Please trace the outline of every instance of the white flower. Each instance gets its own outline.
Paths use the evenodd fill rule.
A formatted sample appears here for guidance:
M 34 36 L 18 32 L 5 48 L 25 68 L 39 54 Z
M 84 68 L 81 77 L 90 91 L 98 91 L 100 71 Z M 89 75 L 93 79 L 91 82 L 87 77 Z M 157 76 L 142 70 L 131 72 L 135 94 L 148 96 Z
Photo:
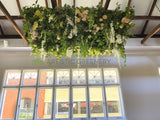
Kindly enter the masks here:
M 53 19 L 53 15 L 50 16 L 48 22 L 49 20 L 49 24 Z
M 61 37 L 57 36 L 57 40 L 60 40 L 60 38 Z
M 40 52 L 41 50 L 40 56 L 43 61 L 45 61 L 45 59 L 47 55 L 47 54 L 44 49 L 44 47 L 43 47 L 46 41 L 44 39 L 41 44 L 41 47 Z
M 72 20 L 71 21 L 71 16 L 70 18 L 67 14 L 66 17 L 69 25 L 70 24 L 72 26 L 74 26 L 74 24 Z
M 97 26 L 97 24 L 93 24 L 95 25 L 92 27 L 96 28 Z
M 32 46 L 34 46 L 36 49 L 37 45 L 36 44 Z
M 59 50 L 59 45 L 56 45 L 56 48 L 58 52 Z
M 109 40 L 110 38 L 110 43 L 115 43 L 115 31 L 113 26 L 113 22 L 111 22 L 110 27 L 111 30 L 110 31 Z
M 75 25 L 72 31 L 72 34 L 76 36 L 77 36 L 77 26 Z
M 125 38 L 125 36 L 122 36 L 123 41 Z
M 67 37 L 70 39 L 72 39 L 72 34 L 71 34 Z
M 112 53 L 114 56 L 115 57 L 118 59 L 119 67 L 120 65 L 120 53 L 115 47 L 113 50 L 112 48 Z
M 100 27 L 96 27 L 96 28 L 97 33 L 100 29 Z
M 116 43 L 121 44 L 122 42 L 122 38 L 120 34 L 118 34 L 117 36 L 116 34 L 116 39 L 117 37 Z
M 37 40 L 35 39 L 38 35 L 38 32 L 34 31 L 31 31 L 32 36 L 31 34 L 32 41 L 33 40 Z
M 68 47 L 66 53 L 67 57 L 70 57 L 70 59 L 73 54 L 73 50 L 69 48 Z

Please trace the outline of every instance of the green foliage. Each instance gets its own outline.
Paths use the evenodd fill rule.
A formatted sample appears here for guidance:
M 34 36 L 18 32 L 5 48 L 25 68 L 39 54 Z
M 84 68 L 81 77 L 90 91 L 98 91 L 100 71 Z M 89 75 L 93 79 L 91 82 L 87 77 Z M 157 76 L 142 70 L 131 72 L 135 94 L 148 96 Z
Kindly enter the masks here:
M 67 53 L 68 49 L 72 50 L 73 54 L 78 54 L 84 57 L 91 55 L 93 56 L 98 55 L 105 55 L 107 51 L 111 56 L 113 48 L 114 49 L 118 50 L 122 58 L 126 59 L 124 44 L 125 46 L 125 39 L 128 38 L 131 33 L 129 31 L 130 28 L 134 27 L 132 21 L 134 17 L 134 10 L 130 7 L 126 7 L 125 11 L 121 11 L 119 6 L 114 10 L 110 10 L 106 11 L 100 4 L 96 8 L 80 7 L 75 8 L 67 5 L 63 7 L 56 7 L 55 9 L 45 8 L 35 4 L 34 6 L 30 7 L 24 7 L 22 11 L 22 15 L 26 20 L 23 26 L 24 34 L 27 35 L 27 39 L 30 41 L 30 45 L 33 49 L 32 53 L 36 55 L 42 54 L 48 57 L 52 55 L 57 56 L 58 59 L 62 56 L 68 56 Z M 121 39 L 118 43 L 118 37 L 119 35 Z M 110 39 L 113 35 L 112 40 Z M 116 40 L 113 40 L 113 36 L 114 38 Z M 114 33 L 114 35 L 111 34 Z M 112 29 L 113 26 L 113 31 Z

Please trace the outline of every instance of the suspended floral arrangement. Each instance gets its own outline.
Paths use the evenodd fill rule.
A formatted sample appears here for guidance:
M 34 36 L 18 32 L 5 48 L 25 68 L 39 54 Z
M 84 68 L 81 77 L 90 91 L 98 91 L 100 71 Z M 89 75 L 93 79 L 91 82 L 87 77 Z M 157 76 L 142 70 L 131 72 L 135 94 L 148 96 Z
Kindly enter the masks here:
M 125 47 L 124 49 L 125 43 L 125 39 L 129 38 L 130 34 L 129 29 L 135 26 L 132 22 L 134 15 L 134 11 L 131 7 L 127 7 L 124 11 L 120 10 L 119 4 L 115 10 L 107 10 L 99 4 L 97 7 L 87 8 L 89 7 L 76 7 L 76 8 L 66 5 L 62 7 L 55 7 L 54 9 L 42 7 L 38 6 L 40 5 L 35 5 L 31 7 L 24 7 L 22 11 L 22 15 L 26 20 L 24 24 L 23 30 L 28 39 L 33 50 L 32 53 L 36 55 L 41 55 L 42 59 L 51 56 L 57 56 L 57 58 L 61 58 L 62 56 L 66 56 L 70 57 L 75 54 L 78 54 L 78 56 L 83 56 L 84 58 L 90 55 L 94 56 L 103 55 L 113 55 L 119 59 L 122 57 L 126 62 Z

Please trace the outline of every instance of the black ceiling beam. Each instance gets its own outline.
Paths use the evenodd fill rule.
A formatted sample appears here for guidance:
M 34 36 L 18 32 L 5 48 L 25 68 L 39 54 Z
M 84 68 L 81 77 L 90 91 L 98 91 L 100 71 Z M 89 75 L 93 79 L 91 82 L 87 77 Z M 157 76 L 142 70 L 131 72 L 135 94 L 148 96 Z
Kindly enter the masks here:
M 153 2 L 150 10 L 148 16 L 151 16 L 156 4 L 157 0 L 154 0 Z M 141 34 L 144 34 L 149 22 L 149 20 L 146 20 L 146 21 L 142 30 Z
M 128 6 L 132 5 L 131 4 L 131 0 L 128 0 Z
M 146 34 L 137 34 L 130 36 L 130 38 L 144 38 L 148 35 Z M 152 38 L 160 38 L 160 34 L 156 34 L 151 37 Z
M 0 39 L 22 39 L 20 35 L 3 35 L 5 36 L 1 35 L 0 34 Z M 130 36 L 130 38 L 144 38 L 148 35 L 146 34 L 137 34 Z M 151 37 L 152 38 L 160 38 L 160 34 L 156 34 Z
M 16 0 L 19 11 L 20 14 L 22 10 L 21 7 L 19 0 Z
M 54 9 L 57 5 L 57 1 L 55 0 L 51 0 L 52 8 Z
M 13 20 L 20 21 L 24 21 L 26 20 L 22 17 L 18 16 L 11 16 Z M 8 21 L 8 20 L 6 16 L 0 16 L 0 21 Z
M 58 6 L 61 7 L 62 7 L 62 1 L 60 0 L 58 0 Z
M 76 5 L 75 1 L 76 0 L 73 0 L 73 7 L 75 7 L 75 3 Z
M 22 39 L 20 35 L 0 35 L 0 39 Z
M 103 0 L 101 0 L 101 4 L 103 7 Z
M 2 28 L 0 24 L 0 31 L 2 36 L 4 36 L 4 33 Z
M 109 4 L 111 0 L 106 0 L 105 7 L 104 5 L 105 10 L 107 10 L 109 6 Z
M 46 8 L 48 8 L 48 1 L 46 0 L 45 1 Z
M 134 20 L 160 20 L 160 16 L 136 16 L 135 15 Z

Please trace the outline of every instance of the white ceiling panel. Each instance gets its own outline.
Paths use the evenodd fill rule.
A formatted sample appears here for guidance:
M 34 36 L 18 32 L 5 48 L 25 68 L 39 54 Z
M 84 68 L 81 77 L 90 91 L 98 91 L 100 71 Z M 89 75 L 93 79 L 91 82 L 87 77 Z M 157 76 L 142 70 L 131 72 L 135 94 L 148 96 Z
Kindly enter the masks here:
M 16 0 L 1 0 L 2 4 L 3 4 L 10 14 L 11 15 L 19 15 L 20 14 L 17 6 Z M 1 14 L 0 13 L 0 15 L 1 15 Z
M 52 8 L 51 0 L 47 0 L 48 4 L 48 7 L 51 8 Z
M 64 4 L 72 6 L 73 4 L 73 0 L 62 0 L 62 6 L 66 5 Z M 76 3 L 77 3 L 77 2 L 76 1 Z
M 126 7 L 128 2 L 128 0 L 111 0 L 108 8 L 109 10 L 113 10 L 116 9 L 117 5 L 116 5 L 117 3 L 120 4 L 120 8 L 121 8 L 121 10 L 124 10 Z M 105 2 L 104 2 L 104 5 L 105 5 Z M 104 0 L 105 1 L 105 0 Z
M 76 0 L 76 7 L 81 7 L 79 6 L 88 7 L 96 7 L 99 3 L 101 0 Z
M 0 16 L 3 16 L 4 15 L 0 9 Z
M 158 0 L 152 14 L 152 16 L 160 16 L 160 0 Z
M 152 4 L 153 0 L 132 0 L 131 5 L 131 6 L 135 6 L 135 15 L 148 15 L 150 9 Z
M 135 22 L 135 28 L 131 29 L 130 31 L 135 34 L 140 34 L 142 30 L 143 24 L 144 26 L 144 21 L 140 20 L 136 21 L 133 21 L 134 24 Z
M 27 6 L 31 6 L 36 3 L 34 2 L 37 0 L 19 0 L 20 2 L 21 7 Z M 45 0 L 38 0 L 38 4 L 41 6 L 45 6 Z M 13 0 L 15 1 L 17 0 Z M 48 0 L 48 1 L 49 1 L 50 0 Z

